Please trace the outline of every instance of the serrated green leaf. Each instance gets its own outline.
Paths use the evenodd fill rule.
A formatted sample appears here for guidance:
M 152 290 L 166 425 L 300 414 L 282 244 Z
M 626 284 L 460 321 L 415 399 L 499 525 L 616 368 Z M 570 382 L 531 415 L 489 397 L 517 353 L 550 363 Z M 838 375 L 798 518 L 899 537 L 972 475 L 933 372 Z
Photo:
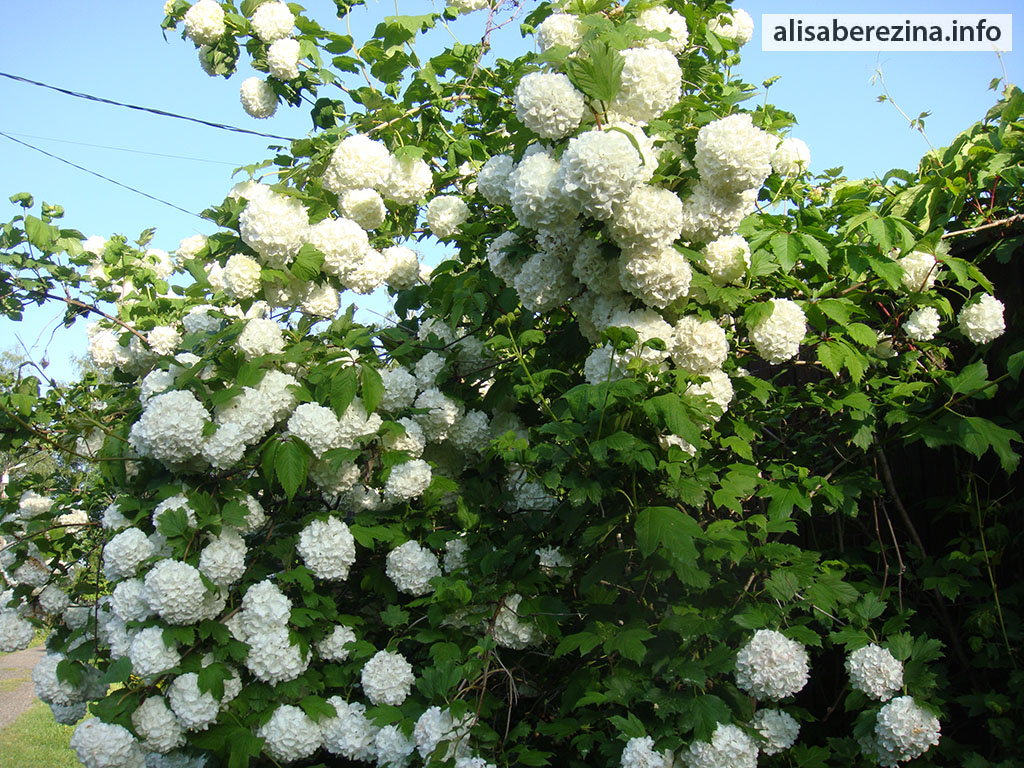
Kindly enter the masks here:
M 384 396 L 384 387 L 382 378 L 376 369 L 367 365 L 361 366 L 362 390 L 362 400 L 366 411 L 368 415 L 374 412 Z
M 776 257 L 780 265 L 785 272 L 791 272 L 795 266 L 799 258 L 802 249 L 799 238 L 787 233 L 778 233 L 771 238 L 770 243 L 772 250 Z
M 878 335 L 868 326 L 861 323 L 851 323 L 845 329 L 848 336 L 857 343 L 865 347 L 874 349 L 878 343 Z
M 593 40 L 580 47 L 587 56 L 566 61 L 566 71 L 574 86 L 587 96 L 596 101 L 608 103 L 617 95 L 621 87 L 621 75 L 625 61 L 621 54 L 600 40 Z
M 308 456 L 306 450 L 294 441 L 281 442 L 275 458 L 274 467 L 276 476 L 289 499 L 293 498 L 297 492 L 305 483 L 308 469 Z

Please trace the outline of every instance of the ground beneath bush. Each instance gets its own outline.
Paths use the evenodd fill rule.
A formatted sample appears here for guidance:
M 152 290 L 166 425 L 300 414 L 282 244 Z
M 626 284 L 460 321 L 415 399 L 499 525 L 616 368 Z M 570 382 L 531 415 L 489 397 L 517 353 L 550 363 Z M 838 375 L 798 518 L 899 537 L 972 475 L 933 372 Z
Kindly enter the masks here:
M 16 720 L 37 700 L 31 678 L 32 670 L 45 654 L 45 647 L 40 646 L 0 656 L 0 731 Z

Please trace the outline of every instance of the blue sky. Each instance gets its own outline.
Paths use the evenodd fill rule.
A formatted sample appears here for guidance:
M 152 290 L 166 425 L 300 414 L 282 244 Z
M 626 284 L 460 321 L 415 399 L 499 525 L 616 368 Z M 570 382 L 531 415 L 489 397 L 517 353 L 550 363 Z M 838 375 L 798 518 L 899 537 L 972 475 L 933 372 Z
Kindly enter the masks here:
M 982 116 L 995 99 L 988 82 L 1006 71 L 1011 82 L 1024 81 L 1024 53 L 1008 53 L 1001 62 L 991 53 L 773 53 L 760 51 L 761 13 L 946 13 L 977 12 L 969 2 L 822 2 L 818 0 L 753 0 L 736 4 L 752 14 L 758 27 L 737 71 L 752 84 L 779 75 L 769 94 L 771 103 L 795 113 L 799 122 L 792 133 L 811 145 L 813 172 L 842 164 L 851 178 L 880 174 L 894 167 L 912 168 L 928 146 L 891 105 L 876 102 L 881 89 L 870 80 L 880 66 L 893 97 L 910 116 L 930 110 L 925 126 L 932 143 L 939 147 Z M 257 122 L 244 114 L 237 99 L 238 84 L 252 73 L 243 68 L 228 81 L 203 74 L 191 43 L 161 32 L 162 0 L 112 0 L 88 4 L 75 0 L 5 0 L 0 6 L 0 70 L 73 90 L 284 136 L 302 136 L 307 132 L 308 116 L 304 110 L 281 108 L 272 119 Z M 235 166 L 263 159 L 272 140 L 236 134 L 73 98 L 0 78 L 0 131 L 195 212 L 222 198 L 233 183 L 230 173 Z M 4 155 L 0 180 L 2 199 L 21 190 L 66 208 L 65 224 L 89 235 L 123 234 L 132 239 L 149 226 L 158 227 L 153 245 L 171 251 L 183 236 L 213 231 L 211 224 L 121 189 L 0 137 Z M 20 327 L 0 319 L 0 349 L 18 345 L 15 333 L 39 360 L 47 350 L 57 379 L 71 376 L 67 355 L 85 352 L 84 324 L 49 341 L 59 309 L 34 313 Z M 357 35 L 383 15 L 425 13 L 437 7 L 429 0 L 371 1 L 353 17 Z M 308 13 L 326 26 L 336 22 L 330 0 L 307 0 Z M 501 55 L 511 55 L 526 45 L 512 24 L 497 43 Z M 985 12 L 1013 13 L 1019 0 L 986 2 Z M 11 205 L 0 214 L 4 221 L 16 213 Z M 115 151 L 85 144 L 125 148 L 136 152 Z M 455 30 L 471 25 L 472 16 Z

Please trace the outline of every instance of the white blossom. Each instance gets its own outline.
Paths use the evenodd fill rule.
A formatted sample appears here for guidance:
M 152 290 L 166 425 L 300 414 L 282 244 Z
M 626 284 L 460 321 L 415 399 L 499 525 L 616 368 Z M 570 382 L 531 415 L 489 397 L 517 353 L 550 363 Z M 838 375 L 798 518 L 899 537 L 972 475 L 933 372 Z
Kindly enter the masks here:
M 795 176 L 806 171 L 810 162 L 810 151 L 806 143 L 800 139 L 790 137 L 782 140 L 771 156 L 771 165 L 776 172 L 784 176 Z
M 274 115 L 277 109 L 277 96 L 270 84 L 257 76 L 253 76 L 243 81 L 240 90 L 240 101 L 246 113 L 257 119 L 266 119 Z
M 311 756 L 322 744 L 321 732 L 317 724 L 310 719 L 300 707 L 284 704 L 275 709 L 269 721 L 258 729 L 257 735 L 265 740 L 264 752 L 275 760 L 284 763 L 288 763 Z
M 566 75 L 558 73 L 532 72 L 522 77 L 514 91 L 514 104 L 517 118 L 528 128 L 543 138 L 556 139 L 566 136 L 579 126 L 586 109 L 584 96 L 572 84 Z
M 926 306 L 914 311 L 903 325 L 903 329 L 909 338 L 915 341 L 927 341 L 933 339 L 940 329 L 940 317 L 938 312 L 934 307 Z
M 335 717 L 325 719 L 320 722 L 320 726 L 324 748 L 332 754 L 342 756 L 351 760 L 370 761 L 376 757 L 375 738 L 379 729 L 365 716 L 365 705 L 356 702 L 350 703 L 338 696 L 331 696 L 328 701 L 336 710 Z
M 751 115 L 742 113 L 737 113 L 716 120 L 702 127 L 698 132 L 694 163 L 704 183 L 718 192 L 738 193 L 744 190 L 759 188 L 771 171 L 771 158 L 777 139 L 753 125 Z
M 225 33 L 225 14 L 219 3 L 214 0 L 199 0 L 187 10 L 183 18 L 185 29 L 185 34 L 197 45 L 211 45 L 217 42 Z
M 624 62 L 621 74 L 621 87 L 609 106 L 612 111 L 628 120 L 645 123 L 660 117 L 681 99 L 682 71 L 675 55 L 669 50 L 655 46 L 640 48 L 631 48 L 621 52 Z
M 347 579 L 349 571 L 356 558 L 355 541 L 346 524 L 336 517 L 331 517 L 326 520 L 313 520 L 301 531 L 296 549 L 305 564 L 317 578 L 340 581 Z
M 845 662 L 845 667 L 850 677 L 851 687 L 862 692 L 872 700 L 888 701 L 903 685 L 903 664 L 893 656 L 890 651 L 875 644 L 869 644 L 850 653 Z
M 91 718 L 79 724 L 72 735 L 69 745 L 85 768 L 145 768 L 145 758 L 142 748 L 130 731 L 120 725 L 105 723 L 96 718 Z
M 386 559 L 386 573 L 400 592 L 416 596 L 420 596 L 431 593 L 434 588 L 430 583 L 432 578 L 440 576 L 441 572 L 437 557 L 429 550 L 421 546 L 415 541 L 410 540 L 390 551 Z
M 427 206 L 426 215 L 426 222 L 432 233 L 440 239 L 446 239 L 457 233 L 460 227 L 469 218 L 469 208 L 460 197 L 452 195 L 442 195 L 433 198 Z
M 411 666 L 402 654 L 395 652 L 379 651 L 366 662 L 361 672 L 361 685 L 372 706 L 383 704 L 399 706 L 403 703 L 411 691 L 412 685 L 415 680 Z
M 735 725 L 718 723 L 710 742 L 700 741 L 695 742 L 679 756 L 688 768 L 756 768 L 758 748 L 752 739 L 742 729 Z
M 999 300 L 988 294 L 983 294 L 980 298 L 964 306 L 957 317 L 960 330 L 969 340 L 976 344 L 985 344 L 1002 335 L 1005 330 L 1004 311 L 1004 305 Z
M 749 335 L 759 354 L 763 359 L 772 364 L 779 364 L 796 356 L 806 331 L 806 317 L 802 309 L 790 299 L 771 299 L 773 307 L 771 315 L 763 319 L 749 330 Z
M 392 165 L 391 153 L 383 143 L 361 134 L 354 134 L 344 138 L 335 149 L 323 177 L 324 188 L 341 195 L 347 190 L 366 189 L 374 189 L 382 191 L 391 173 Z
M 809 661 L 806 649 L 799 643 L 774 630 L 761 629 L 738 652 L 736 662 L 736 682 L 740 688 L 758 699 L 779 699 L 795 694 L 807 684 L 809 670 Z
M 289 81 L 298 77 L 299 73 L 298 60 L 299 62 L 300 45 L 299 41 L 292 38 L 283 38 L 274 41 L 268 48 L 267 61 L 271 75 L 281 81 Z
M 295 25 L 295 18 L 285 2 L 278 0 L 270 0 L 259 5 L 253 14 L 251 20 L 251 25 L 254 33 L 262 42 L 270 43 L 290 36 Z
M 767 755 L 773 755 L 792 747 L 799 733 L 800 725 L 792 716 L 782 710 L 774 709 L 760 709 L 755 714 L 751 724 L 760 734 L 764 741 L 760 750 Z

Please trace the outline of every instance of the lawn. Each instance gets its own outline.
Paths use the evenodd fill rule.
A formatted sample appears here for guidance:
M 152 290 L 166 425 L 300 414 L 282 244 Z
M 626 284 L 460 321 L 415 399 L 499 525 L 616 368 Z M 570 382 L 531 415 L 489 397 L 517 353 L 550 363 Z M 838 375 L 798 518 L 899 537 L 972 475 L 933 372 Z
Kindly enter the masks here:
M 81 764 L 68 746 L 74 727 L 57 724 L 48 706 L 41 702 L 37 702 L 13 723 L 0 731 L 0 768 L 81 768 Z

